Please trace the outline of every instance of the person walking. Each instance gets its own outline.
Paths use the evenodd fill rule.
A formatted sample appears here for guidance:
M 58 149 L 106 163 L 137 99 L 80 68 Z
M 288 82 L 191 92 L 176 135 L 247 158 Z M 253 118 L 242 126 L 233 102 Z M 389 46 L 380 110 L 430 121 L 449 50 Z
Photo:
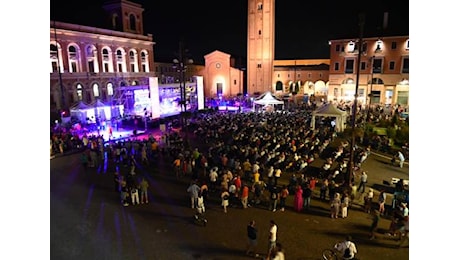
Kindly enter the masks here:
M 244 209 L 248 208 L 249 189 L 249 188 L 245 183 L 242 189 L 241 198 L 241 202 L 243 206 Z
M 274 213 L 277 209 L 277 204 L 279 197 L 278 190 L 277 186 L 272 186 L 270 190 L 270 197 L 271 199 L 270 210 L 272 210 Z
M 277 236 L 277 232 L 278 228 L 274 220 L 270 220 L 269 234 L 268 239 L 269 243 L 268 244 L 268 252 L 267 256 L 270 256 L 273 250 L 275 250 L 276 246 Z
M 375 236 L 378 226 L 380 219 L 380 212 L 377 210 L 373 210 L 372 213 L 371 217 L 372 221 L 370 228 L 370 240 L 372 240 L 376 238 L 376 236 Z
M 383 188 L 380 192 L 378 200 L 379 206 L 379 210 L 380 214 L 384 214 L 385 210 L 386 197 L 387 197 L 386 193 L 384 189 Z
M 198 195 L 200 191 L 200 188 L 193 180 L 187 189 L 187 191 L 189 194 L 191 202 L 191 207 L 192 209 L 196 207 L 197 203 Z
M 247 238 L 248 238 L 246 250 L 246 255 L 250 255 L 256 257 L 257 257 L 257 255 L 255 251 L 255 249 L 257 245 L 257 233 L 256 222 L 255 220 L 251 220 L 247 226 Z
M 224 213 L 227 213 L 227 208 L 229 205 L 229 201 L 230 195 L 227 189 L 223 189 L 221 193 L 221 205 L 223 208 L 224 209 Z
M 358 187 L 358 191 L 361 191 L 359 192 L 364 193 L 365 191 L 365 187 L 367 182 L 367 178 L 368 178 L 367 172 L 363 171 L 362 172 L 360 178 L 360 183 Z
M 357 259 L 355 257 L 355 256 L 357 253 L 357 248 L 355 243 L 353 242 L 352 241 L 352 237 L 348 235 L 344 241 L 338 243 L 333 247 L 342 254 L 342 259 L 347 260 Z

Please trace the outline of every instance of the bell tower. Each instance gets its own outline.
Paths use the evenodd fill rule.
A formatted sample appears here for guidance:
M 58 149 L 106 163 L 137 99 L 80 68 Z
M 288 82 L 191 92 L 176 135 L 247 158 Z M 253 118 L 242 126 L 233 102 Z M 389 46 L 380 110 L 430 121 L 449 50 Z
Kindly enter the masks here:
M 275 35 L 275 0 L 248 0 L 248 20 L 247 43 L 247 88 L 248 94 L 252 94 L 255 92 L 263 93 L 267 91 L 273 92 L 275 86 L 272 86 Z
M 113 30 L 132 33 L 139 34 L 143 35 L 143 18 L 142 14 L 144 10 L 141 5 L 136 3 L 125 0 L 114 0 L 105 2 L 103 6 L 104 10 L 108 13 L 109 24 L 111 29 Z

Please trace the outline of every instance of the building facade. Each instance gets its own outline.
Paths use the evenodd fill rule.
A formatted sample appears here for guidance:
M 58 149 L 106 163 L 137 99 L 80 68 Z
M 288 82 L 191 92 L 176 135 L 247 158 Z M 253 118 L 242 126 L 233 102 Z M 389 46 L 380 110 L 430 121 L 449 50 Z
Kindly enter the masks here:
M 329 76 L 329 59 L 304 59 L 300 60 L 274 60 L 273 85 L 275 86 L 274 93 L 278 95 L 283 95 L 295 93 L 301 95 L 306 95 L 310 96 L 313 95 L 322 97 L 327 96 L 328 89 L 327 91 Z
M 114 29 L 105 29 L 53 21 L 50 22 L 50 106 L 52 111 L 67 108 L 80 101 L 90 104 L 99 101 L 115 104 L 122 103 L 128 100 L 125 96 L 131 94 L 125 91 L 128 86 L 140 89 L 149 89 L 149 78 L 155 76 L 153 47 L 155 43 L 151 34 L 143 35 L 142 9 L 140 5 L 125 0 L 117 2 L 112 2 L 104 6 L 107 13 L 109 27 Z
M 359 70 L 358 95 L 358 102 L 362 104 L 377 104 L 409 106 L 409 36 L 392 36 L 394 37 L 374 38 L 363 38 L 360 63 L 358 65 L 359 41 L 355 39 L 342 39 L 330 41 L 330 69 L 329 73 L 328 100 L 343 101 L 353 101 L 356 88 L 356 80 Z

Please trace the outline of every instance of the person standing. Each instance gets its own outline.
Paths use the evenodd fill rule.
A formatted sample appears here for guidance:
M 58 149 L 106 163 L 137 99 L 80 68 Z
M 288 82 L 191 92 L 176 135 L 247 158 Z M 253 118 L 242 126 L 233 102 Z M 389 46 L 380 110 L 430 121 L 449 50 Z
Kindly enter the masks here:
M 373 190 L 371 187 L 368 192 L 364 198 L 364 211 L 367 213 L 371 213 L 370 210 L 371 212 L 373 197 L 374 195 Z
M 303 191 L 300 185 L 297 185 L 296 188 L 294 199 L 294 210 L 298 212 L 300 212 L 302 211 L 303 203 Z
M 277 209 L 277 204 L 279 196 L 278 191 L 278 190 L 277 186 L 272 186 L 270 190 L 270 196 L 271 200 L 270 211 L 271 209 L 274 213 Z
M 193 180 L 190 185 L 187 189 L 187 191 L 189 194 L 191 202 L 191 207 L 192 209 L 196 207 L 197 203 L 198 195 L 200 191 L 200 188 Z
M 364 171 L 362 171 L 360 178 L 360 183 L 358 187 L 358 191 L 361 191 L 359 192 L 364 193 L 365 191 L 365 187 L 367 182 L 367 178 L 368 176 L 366 172 Z
M 257 245 L 257 231 L 256 224 L 255 220 L 251 220 L 247 226 L 247 236 L 248 240 L 246 250 L 246 254 L 256 256 L 255 249 Z
M 404 163 L 405 159 L 405 158 L 402 152 L 400 151 L 398 151 L 399 167 L 402 168 L 403 168 Z
M 278 181 L 281 177 L 282 173 L 281 169 L 278 168 L 274 170 L 274 185 L 276 186 L 278 183 Z
M 309 186 L 307 182 L 306 184 L 305 182 L 302 194 L 303 200 L 303 209 L 305 210 L 309 210 L 310 208 L 311 197 L 312 191 Z
M 227 213 L 227 208 L 229 205 L 229 201 L 230 195 L 227 189 L 223 189 L 221 195 L 221 206 L 223 207 L 224 211 L 224 213 Z
M 334 197 L 331 201 L 331 218 L 338 218 L 341 202 L 340 193 L 336 193 L 335 192 Z
M 285 260 L 285 256 L 284 251 L 281 244 L 280 243 L 276 243 L 276 246 L 274 250 L 273 250 L 271 255 L 269 259 L 272 260 Z
M 268 254 L 266 255 L 270 256 L 273 250 L 275 250 L 276 246 L 277 234 L 277 230 L 278 228 L 274 220 L 270 220 L 269 234 L 268 238 L 269 242 L 268 247 Z
M 280 203 L 281 211 L 284 211 L 285 209 L 286 200 L 289 194 L 289 191 L 286 185 L 283 185 L 280 195 Z
M 140 191 L 140 198 L 141 204 L 146 203 L 148 203 L 148 190 L 149 184 L 145 178 L 146 177 L 143 177 L 139 185 Z
M 350 201 L 348 194 L 348 193 L 345 192 L 343 196 L 342 202 L 341 206 L 342 212 L 341 211 L 342 218 L 346 218 L 348 215 L 348 209 Z
M 242 190 L 241 198 L 241 202 L 243 206 L 244 209 L 248 208 L 248 202 L 249 192 L 249 188 L 245 183 Z

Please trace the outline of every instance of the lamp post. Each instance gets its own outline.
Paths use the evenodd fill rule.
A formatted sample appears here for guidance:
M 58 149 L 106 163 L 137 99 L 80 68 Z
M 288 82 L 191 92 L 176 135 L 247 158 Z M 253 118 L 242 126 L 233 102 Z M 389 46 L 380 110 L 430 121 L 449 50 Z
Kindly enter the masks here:
M 368 96 L 369 98 L 368 108 L 367 109 L 366 122 L 369 122 L 370 112 L 370 106 L 372 102 L 372 98 L 373 96 L 372 92 L 373 86 L 373 64 L 375 57 L 376 56 L 372 56 L 370 60 L 371 60 L 371 76 L 370 91 Z
M 355 91 L 354 102 L 352 110 L 351 127 L 351 133 L 352 137 L 350 149 L 350 153 L 348 165 L 347 170 L 347 186 L 351 188 L 351 181 L 353 173 L 354 163 L 354 156 L 355 136 L 355 126 L 357 107 L 358 92 L 359 86 L 359 81 L 360 71 L 358 68 L 356 76 L 356 84 Z M 360 64 L 361 61 L 363 34 L 365 19 L 364 13 L 359 13 L 359 23 L 360 31 L 358 47 L 359 49 L 358 55 L 358 59 L 357 63 Z
M 65 94 L 62 77 L 61 64 L 61 58 L 59 52 L 60 46 L 59 48 L 58 42 L 56 25 L 56 21 L 54 19 L 53 23 L 54 27 L 54 36 L 56 44 L 57 55 L 57 59 L 58 63 L 57 67 L 59 79 L 60 92 L 61 104 L 61 110 L 65 109 L 67 107 L 66 105 Z
M 185 145 L 188 145 L 187 130 L 187 101 L 186 84 L 185 73 L 187 69 L 187 64 L 193 64 L 193 59 L 187 59 L 187 52 L 184 48 L 182 40 L 179 44 L 179 50 L 177 59 L 173 59 L 174 66 L 179 73 L 179 77 L 180 83 L 179 81 L 180 93 L 181 117 L 182 131 L 185 132 Z

